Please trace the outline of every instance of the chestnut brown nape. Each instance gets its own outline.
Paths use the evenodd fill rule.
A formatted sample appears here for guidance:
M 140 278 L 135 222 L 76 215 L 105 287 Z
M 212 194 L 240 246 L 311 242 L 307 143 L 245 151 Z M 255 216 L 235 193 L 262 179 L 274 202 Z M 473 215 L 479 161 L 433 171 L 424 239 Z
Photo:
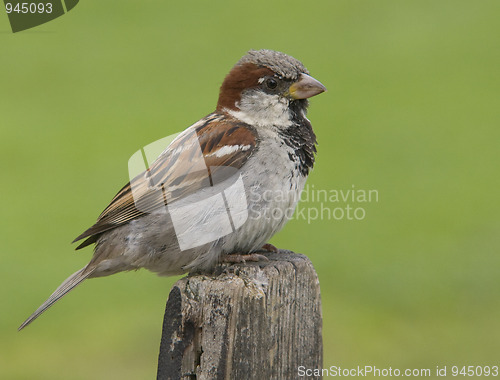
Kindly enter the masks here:
M 274 75 L 274 72 L 268 68 L 264 67 L 260 67 L 252 63 L 245 63 L 243 64 L 237 64 L 229 73 L 224 80 L 221 86 L 216 111 L 221 111 L 224 109 L 237 110 L 235 104 L 240 101 L 242 91 L 251 88 L 259 86 L 259 79 L 266 76 L 270 76 Z

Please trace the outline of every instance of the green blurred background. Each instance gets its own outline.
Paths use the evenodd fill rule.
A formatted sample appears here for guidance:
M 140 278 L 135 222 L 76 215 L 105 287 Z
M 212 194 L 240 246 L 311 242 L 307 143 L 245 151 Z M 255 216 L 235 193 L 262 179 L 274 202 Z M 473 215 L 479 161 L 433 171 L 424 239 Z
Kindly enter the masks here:
M 0 291 L 0 379 L 149 379 L 155 377 L 162 319 L 168 290 L 177 278 L 160 278 L 144 270 L 88 281 L 20 334 L 15 328 L 70 274 L 87 263 L 92 250 L 75 253 L 69 242 L 91 224 L 127 179 L 127 160 L 137 149 L 167 135 L 177 133 L 214 109 L 221 81 L 235 62 L 251 47 L 281 50 L 303 61 L 313 75 L 330 89 L 312 100 L 309 114 L 320 143 L 316 166 L 308 182 L 317 189 L 377 189 L 380 201 L 360 205 L 367 211 L 365 220 L 293 220 L 271 243 L 310 256 L 321 281 L 324 324 L 324 365 L 435 369 L 436 365 L 498 365 L 500 354 L 499 155 L 500 122 L 500 3 L 496 1 L 352 1 L 257 1 L 238 4 L 234 2 L 109 1 L 85 0 L 63 17 L 33 29 L 12 35 L 6 14 L 0 17 L 0 94 L 2 187 Z M 320 204 L 309 201 L 300 206 L 310 208 Z

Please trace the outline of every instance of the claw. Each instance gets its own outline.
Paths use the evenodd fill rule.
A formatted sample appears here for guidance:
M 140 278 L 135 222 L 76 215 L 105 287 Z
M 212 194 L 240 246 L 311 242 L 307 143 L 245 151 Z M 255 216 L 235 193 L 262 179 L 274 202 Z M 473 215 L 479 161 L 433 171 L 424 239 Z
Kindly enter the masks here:
M 246 255 L 238 254 L 231 254 L 225 255 L 222 261 L 228 263 L 244 263 L 248 261 L 257 262 L 264 260 L 262 261 L 269 261 L 269 260 L 266 256 L 259 254 L 254 253 L 250 254 L 244 254 Z

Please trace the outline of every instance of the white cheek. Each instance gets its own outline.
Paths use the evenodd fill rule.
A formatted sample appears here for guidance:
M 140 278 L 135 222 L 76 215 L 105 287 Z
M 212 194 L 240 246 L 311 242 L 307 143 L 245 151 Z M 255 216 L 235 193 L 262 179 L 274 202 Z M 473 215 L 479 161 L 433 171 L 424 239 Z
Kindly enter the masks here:
M 258 126 L 266 126 L 287 127 L 292 124 L 289 109 L 289 103 L 287 99 L 276 95 L 272 95 L 258 92 L 246 94 L 242 97 L 241 101 L 235 104 L 239 111 L 229 110 L 225 110 L 228 112 L 234 117 L 248 124 Z

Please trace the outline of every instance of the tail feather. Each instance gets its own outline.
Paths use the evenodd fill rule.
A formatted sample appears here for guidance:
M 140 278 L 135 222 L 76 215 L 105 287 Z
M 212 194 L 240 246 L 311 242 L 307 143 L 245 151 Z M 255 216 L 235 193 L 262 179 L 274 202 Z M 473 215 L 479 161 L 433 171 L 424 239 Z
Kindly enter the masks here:
M 92 274 L 94 270 L 93 269 L 89 270 L 85 267 L 84 267 L 67 278 L 53 293 L 31 316 L 22 323 L 18 329 L 19 332 L 21 330 L 32 322 L 57 301 L 73 289 Z

